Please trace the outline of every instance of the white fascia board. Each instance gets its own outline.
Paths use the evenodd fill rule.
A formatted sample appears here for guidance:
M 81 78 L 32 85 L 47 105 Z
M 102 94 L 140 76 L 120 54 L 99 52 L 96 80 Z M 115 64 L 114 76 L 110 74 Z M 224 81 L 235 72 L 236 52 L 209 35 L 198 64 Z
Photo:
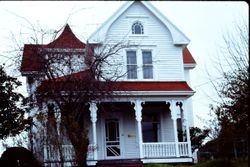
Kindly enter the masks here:
M 114 95 L 129 96 L 193 96 L 195 92 L 196 91 L 114 91 Z
M 196 67 L 196 64 L 184 64 L 184 68 L 191 68 L 192 69 Z
M 43 74 L 39 71 L 21 71 L 21 75 L 24 76 L 37 75 L 41 75 Z
M 50 52 L 50 53 L 57 52 L 68 52 L 79 53 L 77 52 L 82 53 L 83 51 L 83 53 L 87 50 L 84 48 L 85 49 L 75 48 L 45 48 L 41 49 L 40 47 L 40 51 L 44 50 Z
M 140 1 L 158 18 L 170 31 L 173 39 L 173 43 L 177 45 L 185 45 L 189 44 L 190 40 L 184 33 L 180 30 L 165 16 L 154 7 L 150 2 L 146 1 Z
M 99 44 L 97 43 L 103 42 L 106 36 L 106 34 L 111 24 L 126 10 L 133 2 L 134 1 L 128 1 L 121 5 L 121 6 L 118 10 L 103 23 L 94 33 L 92 33 L 88 39 L 88 43 L 95 44 Z
M 188 37 L 187 38 L 183 32 L 182 32 L 172 23 L 161 13 L 149 2 L 147 1 L 139 1 L 150 11 L 170 30 L 173 40 L 173 44 L 178 45 L 188 45 L 190 41 Z M 111 24 L 128 8 L 135 2 L 133 1 L 128 1 L 124 4 L 122 4 L 122 6 L 107 20 L 93 33 L 90 36 L 88 40 L 88 43 L 91 43 L 96 44 L 101 42 L 105 40 L 106 34 Z

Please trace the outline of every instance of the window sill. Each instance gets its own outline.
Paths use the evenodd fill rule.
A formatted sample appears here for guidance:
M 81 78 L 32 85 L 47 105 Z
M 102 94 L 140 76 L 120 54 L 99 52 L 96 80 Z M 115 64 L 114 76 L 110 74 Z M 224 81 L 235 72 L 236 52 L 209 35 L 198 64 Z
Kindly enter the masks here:
M 129 81 L 133 82 L 134 80 L 134 82 L 143 81 L 157 81 L 154 79 L 126 79 L 123 81 Z
M 128 36 L 130 37 L 148 37 L 148 35 L 144 35 L 143 33 L 143 35 L 137 34 L 133 35 L 135 34 L 131 35 Z

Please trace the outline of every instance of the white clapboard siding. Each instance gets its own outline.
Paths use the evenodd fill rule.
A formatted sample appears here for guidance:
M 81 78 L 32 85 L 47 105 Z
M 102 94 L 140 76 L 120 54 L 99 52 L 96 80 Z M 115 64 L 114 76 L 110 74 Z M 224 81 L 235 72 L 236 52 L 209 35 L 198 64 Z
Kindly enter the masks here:
M 161 122 L 161 136 L 162 134 L 161 138 L 161 142 L 174 142 L 174 138 L 173 125 L 173 120 L 171 118 L 171 114 L 169 110 L 168 112 L 164 112 L 162 113 Z
M 139 145 L 137 141 L 137 134 L 135 120 L 135 116 L 134 112 L 130 112 L 126 113 L 123 113 L 123 129 L 124 127 L 123 136 L 123 143 L 122 150 L 124 154 L 124 158 L 139 158 Z
M 147 48 L 147 47 L 153 50 L 153 60 L 154 70 L 158 70 L 154 73 L 158 75 L 153 77 L 156 80 L 164 80 L 173 81 L 184 80 L 184 71 L 182 56 L 182 48 L 174 45 L 171 34 L 167 27 L 149 11 L 142 5 L 139 5 L 139 3 L 135 3 L 127 9 L 123 14 L 114 21 L 109 28 L 106 39 L 107 42 L 111 41 L 115 41 L 119 42 L 122 41 L 125 43 L 136 44 L 140 46 L 136 48 L 140 50 L 140 47 Z M 144 30 L 145 34 L 141 35 L 142 36 L 136 35 L 136 36 L 131 34 L 131 27 L 132 23 L 137 20 L 142 22 L 144 26 Z M 125 52 L 123 52 L 123 55 L 116 55 L 116 58 L 121 61 L 125 61 L 125 58 L 122 59 L 120 58 L 125 56 Z

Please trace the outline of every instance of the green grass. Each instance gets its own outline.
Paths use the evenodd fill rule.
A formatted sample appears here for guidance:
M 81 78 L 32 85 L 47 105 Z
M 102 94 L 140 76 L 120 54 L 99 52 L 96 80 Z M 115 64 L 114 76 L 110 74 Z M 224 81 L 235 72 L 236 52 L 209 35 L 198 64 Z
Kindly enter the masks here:
M 189 166 L 194 167 L 248 167 L 248 161 L 237 161 L 235 162 L 223 160 L 211 160 L 213 161 L 209 161 L 197 164 L 191 165 L 182 165 L 178 164 L 180 165 L 175 164 L 177 165 L 163 164 L 147 164 L 143 166 L 145 167 L 191 167 Z
M 235 163 L 234 162 L 235 167 L 248 167 L 248 161 L 240 161 Z

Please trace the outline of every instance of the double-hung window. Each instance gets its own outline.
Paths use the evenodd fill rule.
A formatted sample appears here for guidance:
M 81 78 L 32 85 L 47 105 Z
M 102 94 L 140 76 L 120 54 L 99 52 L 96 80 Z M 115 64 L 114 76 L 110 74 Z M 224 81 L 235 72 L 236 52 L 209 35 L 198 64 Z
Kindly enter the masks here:
M 153 79 L 153 71 L 152 56 L 152 52 L 150 51 L 142 51 L 143 67 L 143 78 L 146 79 Z
M 136 55 L 136 51 L 127 51 L 127 75 L 128 79 L 137 79 L 137 62 Z

